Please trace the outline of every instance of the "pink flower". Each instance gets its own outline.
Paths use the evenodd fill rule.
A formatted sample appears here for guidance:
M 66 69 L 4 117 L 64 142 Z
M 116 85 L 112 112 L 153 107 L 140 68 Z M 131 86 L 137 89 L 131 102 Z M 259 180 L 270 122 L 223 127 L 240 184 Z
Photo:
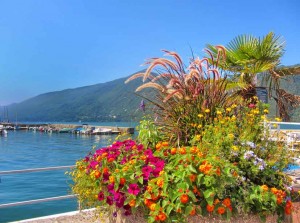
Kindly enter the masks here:
M 129 186 L 128 193 L 131 194 L 135 195 L 136 196 L 140 191 L 140 190 L 137 184 L 130 184 Z
M 252 103 L 247 106 L 250 108 L 255 108 L 256 106 L 256 105 Z
M 148 166 L 144 166 L 142 169 L 142 174 L 143 172 L 142 176 L 143 176 L 145 180 L 148 180 L 151 173 L 153 169 L 152 167 Z

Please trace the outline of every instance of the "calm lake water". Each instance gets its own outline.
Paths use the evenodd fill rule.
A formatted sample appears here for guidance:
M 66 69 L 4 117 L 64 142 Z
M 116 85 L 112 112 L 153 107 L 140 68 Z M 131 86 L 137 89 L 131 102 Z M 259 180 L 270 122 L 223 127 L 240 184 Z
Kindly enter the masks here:
M 60 166 L 74 165 L 76 160 L 80 159 L 93 150 L 93 146 L 100 147 L 108 145 L 113 140 L 115 136 L 102 135 L 96 136 L 75 135 L 67 133 L 46 133 L 26 131 L 8 131 L 8 137 L 0 137 L 0 171 Z M 51 197 L 67 195 L 70 194 L 70 186 L 71 181 L 65 173 L 66 170 L 52 170 L 52 171 L 5 175 L 0 176 L 0 204 Z M 0 223 L 14 221 L 77 210 L 77 204 L 76 199 L 67 199 L 63 200 L 6 208 L 0 208 Z M 133 127 L 132 123 L 118 123 L 119 126 Z M 107 126 L 115 126 L 116 124 L 107 124 Z

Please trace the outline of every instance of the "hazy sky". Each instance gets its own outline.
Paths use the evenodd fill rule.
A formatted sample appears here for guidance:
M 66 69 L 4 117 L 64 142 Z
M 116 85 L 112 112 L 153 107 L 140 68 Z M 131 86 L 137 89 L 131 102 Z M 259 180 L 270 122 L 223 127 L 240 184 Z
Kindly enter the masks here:
M 161 49 L 176 50 L 186 61 L 191 56 L 190 47 L 197 56 L 203 56 L 203 49 L 207 43 L 224 45 L 240 34 L 251 34 L 258 37 L 273 31 L 284 38 L 286 42 L 286 52 L 282 60 L 282 65 L 291 65 L 300 63 L 300 0 L 294 0 L 199 0 L 32 0 L 0 0 L 0 106 L 22 101 L 42 93 L 101 83 L 127 76 L 143 68 L 139 66 L 148 58 L 162 56 Z

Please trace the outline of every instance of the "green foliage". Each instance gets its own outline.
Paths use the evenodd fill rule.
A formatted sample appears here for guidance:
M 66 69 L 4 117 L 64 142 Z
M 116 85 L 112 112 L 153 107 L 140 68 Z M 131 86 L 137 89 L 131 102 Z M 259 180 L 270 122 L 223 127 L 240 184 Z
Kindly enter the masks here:
M 145 146 L 154 146 L 160 141 L 162 141 L 162 137 L 160 133 L 159 128 L 149 117 L 144 117 L 144 119 L 139 122 L 141 123 L 137 126 L 138 136 L 139 141 Z

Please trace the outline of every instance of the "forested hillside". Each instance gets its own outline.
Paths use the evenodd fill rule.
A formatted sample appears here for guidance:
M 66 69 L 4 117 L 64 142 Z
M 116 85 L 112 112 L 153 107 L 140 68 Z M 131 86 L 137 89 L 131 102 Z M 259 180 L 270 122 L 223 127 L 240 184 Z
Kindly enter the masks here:
M 45 93 L 16 104 L 13 104 L 7 107 L 8 114 L 10 122 L 21 121 L 61 122 L 94 121 L 138 121 L 145 114 L 138 108 L 142 98 L 134 93 L 136 88 L 143 83 L 140 78 L 127 84 L 124 83 L 127 77 L 104 83 L 72 89 L 68 89 L 60 91 Z M 290 93 L 300 95 L 300 76 L 291 76 L 281 81 L 281 86 Z M 296 108 L 292 114 L 292 121 L 300 121 L 300 108 Z M 274 100 L 270 100 L 271 108 L 270 116 L 276 116 L 276 106 Z M 1 117 L 3 121 L 3 112 L 1 111 Z

